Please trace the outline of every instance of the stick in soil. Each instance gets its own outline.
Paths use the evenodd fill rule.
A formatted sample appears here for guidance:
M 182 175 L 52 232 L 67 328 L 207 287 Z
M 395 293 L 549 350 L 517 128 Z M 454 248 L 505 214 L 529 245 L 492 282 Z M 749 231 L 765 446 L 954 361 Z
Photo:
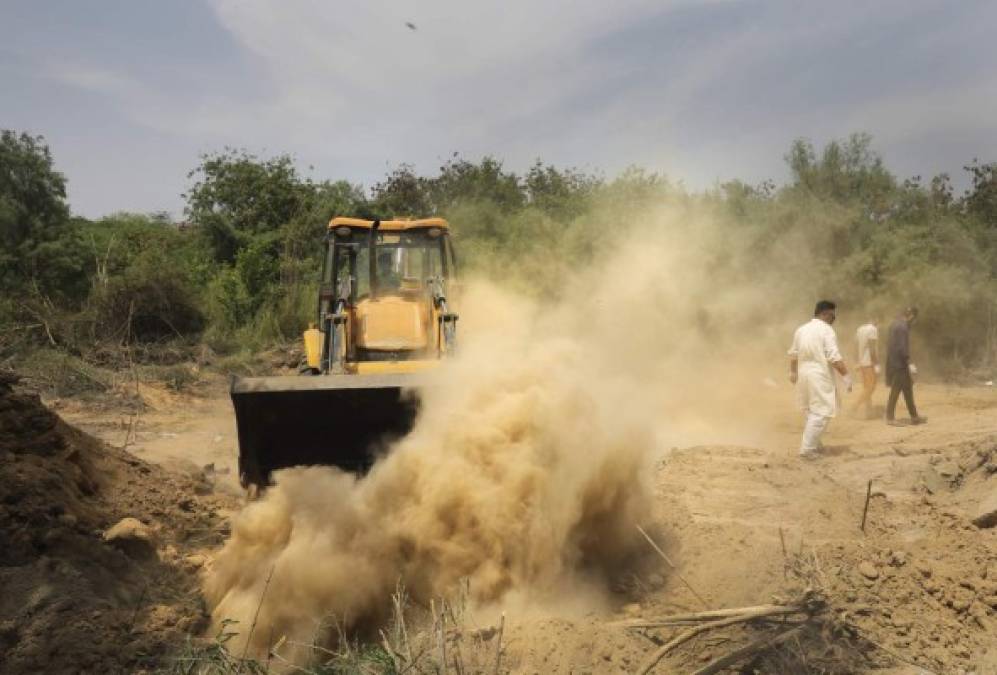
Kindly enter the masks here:
M 264 587 L 262 591 L 246 641 L 242 656 L 241 658 L 245 661 L 251 641 L 264 600 L 274 572 L 274 565 L 272 565 L 267 576 Z
M 677 570 L 675 565 L 665 553 L 647 533 L 638 523 L 636 528 L 644 537 L 654 549 L 672 569 L 678 578 L 703 605 L 704 607 L 708 607 L 708 603 L 704 599 Z
M 861 523 L 860 528 L 863 533 L 865 533 L 865 528 L 867 515 L 871 494 L 871 490 L 872 480 L 870 479 L 867 485 L 867 489 L 863 511 Z
M 434 640 L 438 630 L 440 641 L 441 663 L 442 671 L 445 675 L 447 671 L 446 652 L 445 612 L 442 608 L 438 614 L 436 610 L 435 600 L 431 598 L 431 613 L 433 617 L 433 624 Z
M 446 621 L 446 616 L 444 607 L 441 603 L 440 620 L 440 639 L 443 670 L 444 675 L 447 673 L 447 661 L 446 638 L 446 629 L 445 625 Z
M 495 661 L 493 671 L 493 675 L 497 675 L 500 671 L 502 651 L 502 642 L 504 630 L 505 615 L 504 611 L 501 615 L 500 623 L 497 636 L 497 643 Z
M 780 612 L 773 612 L 771 608 L 762 607 L 757 610 L 718 620 L 700 624 L 692 627 L 678 635 L 655 652 L 638 671 L 638 675 L 647 675 L 667 653 L 700 633 L 713 629 L 744 622 L 773 615 Z
M 784 535 L 782 527 L 780 525 L 779 530 L 779 534 L 783 558 L 784 563 L 783 568 L 784 579 L 788 577 L 788 558 Z
M 137 414 L 133 413 L 129 417 L 128 428 L 127 426 L 125 438 L 122 444 L 121 449 L 126 450 L 132 439 L 133 428 Z

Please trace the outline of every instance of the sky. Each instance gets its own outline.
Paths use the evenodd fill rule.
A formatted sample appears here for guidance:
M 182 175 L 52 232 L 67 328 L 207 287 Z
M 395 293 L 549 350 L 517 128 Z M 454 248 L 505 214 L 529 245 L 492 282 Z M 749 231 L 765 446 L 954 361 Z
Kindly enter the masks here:
M 181 219 L 189 174 L 203 154 L 238 147 L 264 157 L 289 152 L 311 179 L 344 179 L 370 186 L 402 162 L 431 173 L 456 152 L 473 161 L 490 154 L 520 172 L 537 159 L 611 176 L 632 164 L 657 170 L 695 190 L 731 179 L 786 181 L 784 155 L 794 138 L 808 138 L 818 146 L 854 132 L 870 132 L 876 149 L 900 178 L 948 172 L 963 186 L 962 167 L 974 158 L 997 161 L 997 77 L 992 46 L 997 24 L 997 3 L 985 1 L 935 2 L 888 0 L 870 2 L 618 0 L 479 0 L 0 0 L 0 127 L 44 135 L 67 182 L 72 211 L 93 218 L 119 211 L 167 211 Z

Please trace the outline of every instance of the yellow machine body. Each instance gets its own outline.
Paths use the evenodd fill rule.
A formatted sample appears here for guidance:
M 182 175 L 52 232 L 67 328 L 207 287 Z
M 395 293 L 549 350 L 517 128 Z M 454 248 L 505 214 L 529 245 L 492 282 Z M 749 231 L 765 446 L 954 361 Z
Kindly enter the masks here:
M 455 261 L 447 222 L 441 218 L 377 221 L 338 217 L 329 222 L 318 307 L 318 322 L 303 332 L 304 359 L 301 377 L 233 378 L 231 393 L 236 413 L 240 450 L 240 477 L 245 486 L 265 487 L 276 469 L 305 464 L 326 464 L 363 472 L 390 439 L 406 434 L 415 420 L 422 373 L 455 351 L 457 315 L 452 307 L 455 290 Z

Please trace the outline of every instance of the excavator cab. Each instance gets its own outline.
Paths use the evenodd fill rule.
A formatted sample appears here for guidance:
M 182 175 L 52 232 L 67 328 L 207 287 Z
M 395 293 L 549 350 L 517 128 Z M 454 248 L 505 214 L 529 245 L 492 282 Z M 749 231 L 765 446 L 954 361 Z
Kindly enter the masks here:
M 327 232 L 315 323 L 303 332 L 305 359 L 299 376 L 232 378 L 231 393 L 238 426 L 240 480 L 245 488 L 264 489 L 275 470 L 296 465 L 329 465 L 363 473 L 386 443 L 410 431 L 418 408 L 418 390 L 425 379 L 420 374 L 455 352 L 457 315 L 451 307 L 457 269 L 447 221 L 438 218 L 419 220 L 365 220 L 338 217 L 330 221 Z

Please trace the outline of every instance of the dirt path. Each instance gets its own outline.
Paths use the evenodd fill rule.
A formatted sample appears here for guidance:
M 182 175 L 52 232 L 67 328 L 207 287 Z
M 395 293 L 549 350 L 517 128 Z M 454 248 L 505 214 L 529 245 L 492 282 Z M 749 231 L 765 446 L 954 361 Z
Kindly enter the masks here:
M 801 421 L 792 407 L 789 388 L 770 384 L 759 389 L 748 410 L 732 411 L 729 427 L 678 418 L 663 423 L 656 477 L 655 530 L 688 583 L 713 607 L 754 605 L 784 596 L 792 585 L 786 567 L 804 554 L 813 556 L 836 603 L 867 633 L 918 664 L 951 673 L 972 667 L 997 674 L 997 633 L 983 628 L 997 624 L 993 607 L 985 604 L 997 591 L 997 558 L 997 532 L 970 525 L 972 510 L 996 485 L 972 467 L 972 458 L 997 446 L 997 389 L 920 385 L 916 393 L 929 425 L 893 428 L 880 422 L 837 417 L 825 437 L 827 457 L 813 463 L 796 458 Z M 611 672 L 633 670 L 655 646 L 645 636 L 613 626 L 621 618 L 650 617 L 703 608 L 672 570 L 662 567 L 659 579 L 645 580 L 639 603 L 594 615 L 511 617 L 508 665 L 516 672 Z M 213 463 L 217 489 L 237 494 L 235 424 L 223 381 L 211 381 L 194 395 L 149 389 L 142 392 L 148 409 L 134 422 L 130 450 L 140 457 L 180 471 L 196 471 Z M 114 445 L 122 444 L 130 418 L 62 401 L 56 408 L 67 420 Z M 685 669 L 721 650 L 710 642 L 694 641 L 661 668 Z M 868 481 L 873 485 L 865 533 L 859 529 Z M 877 569 L 876 580 L 855 572 L 863 562 Z
M 193 392 L 177 393 L 161 387 L 143 386 L 140 392 L 146 408 L 137 414 L 97 408 L 71 400 L 47 401 L 49 405 L 70 423 L 118 448 L 127 441 L 128 450 L 140 458 L 185 474 L 202 473 L 207 465 L 214 466 L 208 473 L 217 490 L 235 496 L 243 496 L 237 473 L 238 447 L 234 416 L 227 390 L 227 382 L 221 377 L 208 378 Z

